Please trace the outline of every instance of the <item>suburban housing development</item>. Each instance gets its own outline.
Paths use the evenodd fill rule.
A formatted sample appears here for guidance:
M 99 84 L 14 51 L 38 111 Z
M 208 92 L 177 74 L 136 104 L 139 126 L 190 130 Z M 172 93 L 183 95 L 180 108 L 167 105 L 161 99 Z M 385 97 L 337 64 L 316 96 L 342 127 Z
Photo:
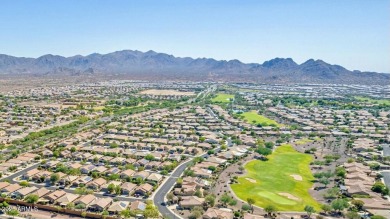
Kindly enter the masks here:
M 101 82 L 87 82 L 28 88 L 3 89 L 0 96 L 0 203 L 3 214 L 33 218 L 51 217 L 68 218 L 176 218 L 230 219 L 237 218 L 251 219 L 272 218 L 390 218 L 389 188 L 390 184 L 390 111 L 389 86 L 318 84 L 286 85 L 246 83 L 189 82 L 152 82 L 137 80 L 112 80 Z

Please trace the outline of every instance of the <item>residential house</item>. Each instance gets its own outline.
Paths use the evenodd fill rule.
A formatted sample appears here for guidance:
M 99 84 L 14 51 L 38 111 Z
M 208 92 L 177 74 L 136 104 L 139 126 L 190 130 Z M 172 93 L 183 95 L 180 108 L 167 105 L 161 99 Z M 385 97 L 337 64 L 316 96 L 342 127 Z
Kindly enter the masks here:
M 70 203 L 74 201 L 78 198 L 79 198 L 79 195 L 70 193 L 66 193 L 66 194 L 62 196 L 55 201 L 58 205 L 63 206 L 65 206 Z
M 25 197 L 26 196 L 31 193 L 37 190 L 38 190 L 38 188 L 34 186 L 30 186 L 32 187 L 25 187 L 18 190 L 12 193 L 11 196 L 13 198 L 20 199 L 24 199 Z
M 10 195 L 12 195 L 10 194 L 22 188 L 23 187 L 18 184 L 11 184 L 9 185 L 8 186 L 3 188 L 0 190 L 1 194 Z
M 131 202 L 130 206 L 130 210 L 133 211 L 144 211 L 146 208 L 146 204 L 143 202 L 136 200 L 138 201 Z
M 130 178 L 134 175 L 135 171 L 131 169 L 128 169 L 120 173 L 120 177 L 123 179 L 125 179 Z
M 98 211 L 100 212 L 104 210 L 110 206 L 113 201 L 111 198 L 100 198 L 95 200 L 89 205 L 88 209 L 92 211 Z
M 158 184 L 162 181 L 163 177 L 161 174 L 155 173 L 151 173 L 147 178 L 146 180 L 152 182 L 156 183 L 157 184 Z
M 232 211 L 229 209 L 224 209 L 212 208 L 208 208 L 206 212 L 203 215 L 203 219 L 233 219 L 234 216 Z
M 42 198 L 46 195 L 51 192 L 51 191 L 45 188 L 46 187 L 41 187 L 41 188 L 37 190 L 30 194 L 34 194 L 36 195 L 40 198 Z
M 153 186 L 147 183 L 141 185 L 136 188 L 134 193 L 139 195 L 144 196 L 150 194 L 153 190 Z
M 97 199 L 96 196 L 95 196 L 91 194 L 86 194 L 88 195 L 84 195 L 80 197 L 74 202 L 76 204 L 74 205 L 82 204 L 86 206 L 87 206 L 91 203 Z
M 204 198 L 200 198 L 196 196 L 183 196 L 181 202 L 180 200 L 179 204 L 182 208 L 189 209 L 190 209 L 196 206 L 203 206 L 203 204 L 205 200 Z
M 57 190 L 44 196 L 42 197 L 47 200 L 51 203 L 55 203 L 55 201 L 61 197 L 66 194 L 66 192 L 62 190 Z
M 96 178 L 98 179 L 94 179 L 94 180 L 89 182 L 86 184 L 88 188 L 92 189 L 96 191 L 100 189 L 101 187 L 107 183 L 107 181 L 103 178 Z
M 124 210 L 129 206 L 129 202 L 127 201 L 116 201 L 111 204 L 107 210 L 109 211 L 107 212 L 114 213 L 118 213 Z
M 123 194 L 126 195 L 131 195 L 133 191 L 134 191 L 137 186 L 138 185 L 128 182 L 126 182 L 121 185 L 122 191 Z

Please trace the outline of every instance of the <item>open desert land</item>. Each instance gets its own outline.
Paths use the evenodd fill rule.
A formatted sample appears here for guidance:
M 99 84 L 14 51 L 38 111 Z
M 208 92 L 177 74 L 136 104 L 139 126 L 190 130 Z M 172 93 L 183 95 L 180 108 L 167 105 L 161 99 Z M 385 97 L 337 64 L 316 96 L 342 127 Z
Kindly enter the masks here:
M 163 96 L 172 96 L 170 95 L 179 96 L 192 96 L 196 94 L 193 92 L 182 91 L 174 90 L 165 90 L 151 89 L 149 90 L 145 90 L 140 92 L 140 94 L 152 95 Z

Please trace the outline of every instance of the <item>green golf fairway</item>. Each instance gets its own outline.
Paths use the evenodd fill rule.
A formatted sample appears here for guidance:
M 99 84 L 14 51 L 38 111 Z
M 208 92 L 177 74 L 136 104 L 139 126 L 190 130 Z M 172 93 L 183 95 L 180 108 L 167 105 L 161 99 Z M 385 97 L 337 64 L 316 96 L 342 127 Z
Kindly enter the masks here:
M 221 93 L 218 93 L 216 97 L 212 99 L 212 102 L 226 103 L 230 102 L 230 99 L 234 98 L 234 95 Z
M 280 127 L 281 125 L 275 121 L 264 116 L 260 115 L 255 111 L 250 111 L 248 112 L 242 113 L 242 117 L 243 115 L 245 119 L 246 119 L 248 123 L 252 123 L 254 120 L 256 123 L 257 124 L 262 124 L 267 123 L 265 124 L 270 125 L 272 124 L 277 126 Z
M 268 156 L 269 161 L 262 161 L 256 160 L 248 162 L 245 166 L 247 173 L 246 175 L 238 178 L 238 184 L 231 185 L 232 189 L 239 198 L 245 201 L 249 198 L 254 198 L 256 205 L 264 208 L 270 205 L 275 206 L 278 211 L 303 211 L 306 205 L 312 205 L 316 210 L 320 210 L 320 204 L 311 197 L 309 190 L 314 184 L 310 181 L 314 179 L 309 168 L 312 157 L 309 155 L 297 152 L 291 145 L 284 145 L 277 148 L 273 154 Z M 296 180 L 292 175 L 296 175 Z M 302 180 L 298 179 L 302 176 Z

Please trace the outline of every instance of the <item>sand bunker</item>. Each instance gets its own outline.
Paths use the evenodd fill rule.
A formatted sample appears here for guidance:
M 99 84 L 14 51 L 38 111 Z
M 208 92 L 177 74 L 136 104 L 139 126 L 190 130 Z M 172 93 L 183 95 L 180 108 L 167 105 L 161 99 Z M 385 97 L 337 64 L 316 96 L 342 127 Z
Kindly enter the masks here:
M 294 174 L 291 174 L 293 175 L 289 175 L 295 179 L 293 180 L 302 181 L 302 176 Z
M 256 183 L 256 180 L 249 178 L 244 178 L 247 180 L 252 183 Z
M 279 193 L 277 194 L 288 198 L 289 199 L 297 201 L 300 201 L 300 198 L 296 197 L 289 193 Z

